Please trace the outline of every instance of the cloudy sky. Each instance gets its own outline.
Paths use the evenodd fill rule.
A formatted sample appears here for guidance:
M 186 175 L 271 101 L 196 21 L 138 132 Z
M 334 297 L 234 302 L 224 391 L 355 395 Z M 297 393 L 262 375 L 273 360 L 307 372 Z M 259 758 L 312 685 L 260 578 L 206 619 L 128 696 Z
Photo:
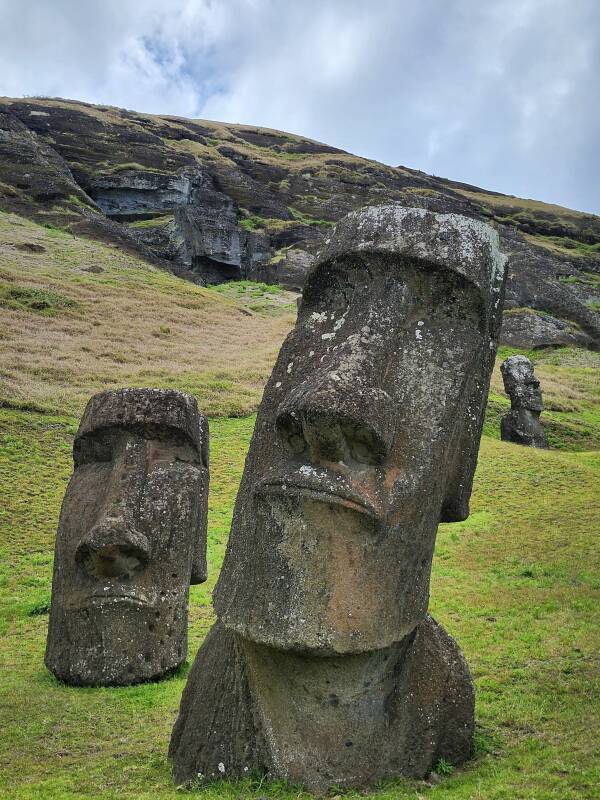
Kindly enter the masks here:
M 392 165 L 402 164 L 431 173 L 509 193 L 600 213 L 600 0 L 0 0 L 0 95 L 60 96 L 144 111 L 262 125 L 302 134 Z

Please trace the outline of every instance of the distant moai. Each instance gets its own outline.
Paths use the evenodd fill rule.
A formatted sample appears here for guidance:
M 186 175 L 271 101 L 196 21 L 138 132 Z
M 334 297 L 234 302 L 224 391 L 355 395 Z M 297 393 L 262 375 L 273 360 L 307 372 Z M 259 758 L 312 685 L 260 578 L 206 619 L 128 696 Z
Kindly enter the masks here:
M 505 390 L 511 401 L 511 410 L 501 418 L 501 440 L 539 448 L 548 448 L 548 443 L 539 419 L 543 406 L 541 389 L 539 380 L 535 377 L 533 364 L 529 359 L 521 355 L 516 355 L 508 358 L 501 364 L 501 369 Z
M 466 519 L 503 304 L 506 258 L 499 253 L 497 232 L 485 224 L 460 216 L 390 205 L 353 212 L 339 223 L 308 277 L 296 326 L 286 339 L 263 396 L 237 501 L 226 558 L 213 598 L 218 619 L 200 649 L 185 688 L 170 747 L 176 783 L 241 777 L 255 772 L 301 784 L 318 793 L 334 785 L 364 787 L 393 776 L 425 777 L 440 759 L 459 765 L 471 754 L 474 719 L 474 689 L 466 663 L 455 641 L 427 614 L 431 565 L 438 522 Z
M 199 412 L 195 398 L 176 390 L 124 389 L 102 392 L 90 398 L 73 444 L 74 470 L 63 501 L 56 542 L 50 618 L 45 663 L 61 682 L 77 685 L 124 685 L 157 679 L 181 665 L 187 654 L 188 585 L 206 581 L 206 536 L 209 477 L 208 462 L 208 423 Z

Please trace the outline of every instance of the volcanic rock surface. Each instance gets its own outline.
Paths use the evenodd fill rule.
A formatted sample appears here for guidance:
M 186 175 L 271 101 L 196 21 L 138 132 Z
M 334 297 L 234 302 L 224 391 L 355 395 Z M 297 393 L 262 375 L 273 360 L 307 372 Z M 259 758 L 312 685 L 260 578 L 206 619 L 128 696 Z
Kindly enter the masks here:
M 526 348 L 576 344 L 596 349 L 600 340 L 600 320 L 597 312 L 600 263 L 600 217 L 532 200 L 525 200 L 432 176 L 413 169 L 383 165 L 305 138 L 264 128 L 135 113 L 127 110 L 57 99 L 4 99 L 0 99 L 0 209 L 119 245 L 202 285 L 245 277 L 300 289 L 317 252 L 324 244 L 333 225 L 347 213 L 361 207 L 395 201 L 441 213 L 457 213 L 494 223 L 500 234 L 502 250 L 510 256 L 506 309 L 520 312 L 508 319 L 503 339 L 508 343 Z

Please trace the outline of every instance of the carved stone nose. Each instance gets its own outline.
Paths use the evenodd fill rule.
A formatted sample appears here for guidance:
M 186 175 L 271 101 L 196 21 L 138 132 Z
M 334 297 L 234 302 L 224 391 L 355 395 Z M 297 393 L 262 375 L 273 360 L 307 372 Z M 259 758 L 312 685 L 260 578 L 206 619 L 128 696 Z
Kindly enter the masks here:
M 382 462 L 389 453 L 395 432 L 394 417 L 391 398 L 383 389 L 354 387 L 345 391 L 343 385 L 329 384 L 312 391 L 310 386 L 300 386 L 283 402 L 277 414 L 276 427 L 284 448 L 296 455 L 304 455 L 313 461 L 352 461 L 361 464 L 375 465 Z
M 146 566 L 150 557 L 150 546 L 146 537 L 142 534 L 129 530 L 121 520 L 106 520 L 93 527 L 83 538 L 79 544 L 76 553 L 76 560 L 90 576 L 100 578 L 117 578 L 126 579 L 142 571 Z

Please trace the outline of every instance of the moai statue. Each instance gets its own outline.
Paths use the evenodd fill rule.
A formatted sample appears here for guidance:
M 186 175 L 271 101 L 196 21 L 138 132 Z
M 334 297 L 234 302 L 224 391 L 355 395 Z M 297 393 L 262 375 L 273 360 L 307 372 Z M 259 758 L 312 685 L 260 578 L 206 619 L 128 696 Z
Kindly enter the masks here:
M 200 649 L 186 686 L 170 746 L 176 782 L 242 776 L 255 771 L 322 791 L 333 785 L 367 787 L 389 776 L 425 777 L 440 758 L 458 765 L 470 756 L 474 721 L 474 691 L 468 668 L 454 640 L 427 614 L 431 565 L 438 522 L 466 519 L 503 302 L 505 264 L 494 229 L 471 219 L 390 205 L 354 212 L 340 222 L 309 275 L 295 328 L 285 341 L 263 397 L 237 501 L 227 555 L 213 598 L 218 620 Z
M 102 392 L 90 398 L 74 441 L 74 470 L 63 501 L 56 542 L 50 618 L 45 663 L 60 681 L 76 685 L 124 685 L 157 679 L 178 667 L 186 659 L 189 584 L 206 581 L 206 538 L 208 483 L 208 426 L 193 397 L 178 391 L 151 389 L 126 389 Z
M 501 364 L 501 369 L 505 390 L 511 401 L 511 410 L 501 418 L 501 440 L 539 448 L 548 448 L 548 443 L 539 418 L 543 409 L 542 396 L 539 382 L 535 376 L 532 362 L 527 358 L 521 355 L 516 355 L 508 358 Z

